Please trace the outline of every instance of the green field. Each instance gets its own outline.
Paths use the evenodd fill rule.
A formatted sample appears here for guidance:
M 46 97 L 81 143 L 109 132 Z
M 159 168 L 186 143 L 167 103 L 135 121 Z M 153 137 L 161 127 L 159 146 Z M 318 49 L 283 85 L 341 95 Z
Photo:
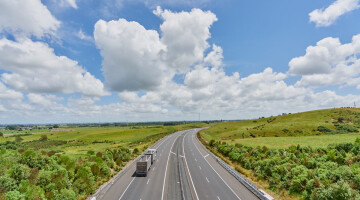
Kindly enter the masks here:
M 197 127 L 202 127 L 206 125 L 203 123 L 191 123 L 193 124 L 188 124 L 173 126 L 161 126 L 163 125 L 150 126 L 114 127 L 94 127 L 72 128 L 68 131 L 60 132 L 49 132 L 41 134 L 24 135 L 20 137 L 23 139 L 22 144 L 25 148 L 45 149 L 49 149 L 67 154 L 72 154 L 85 155 L 89 150 L 98 151 L 102 151 L 108 148 L 110 149 L 123 146 L 131 149 L 137 147 L 139 148 L 150 145 L 159 139 L 170 133 L 180 130 Z M 7 136 L 5 137 L 0 137 L 0 143 L 8 141 L 15 141 L 15 136 Z M 38 144 L 38 141 L 42 135 L 46 135 L 49 140 Z
M 360 138 L 360 133 L 351 133 L 353 134 L 330 135 L 314 136 L 292 137 L 268 137 L 252 138 L 238 139 L 227 141 L 226 142 L 230 144 L 234 144 L 239 143 L 245 145 L 254 147 L 259 146 L 265 146 L 273 148 L 285 148 L 294 145 L 308 146 L 315 147 L 324 148 L 331 144 L 354 142 L 356 138 Z M 205 139 L 209 141 L 213 138 L 206 134 L 201 134 Z
M 345 108 L 343 109 L 333 109 L 319 110 L 273 117 L 252 120 L 228 122 L 219 123 L 201 132 L 204 138 L 209 141 L 213 139 L 219 141 L 225 141 L 231 144 L 239 143 L 251 146 L 266 146 L 274 148 L 288 147 L 289 146 L 298 144 L 307 146 L 308 145 L 315 147 L 325 147 L 329 144 L 337 143 L 354 142 L 357 137 L 360 137 L 360 134 L 356 131 L 352 131 L 353 133 L 339 129 L 345 127 L 349 127 L 355 130 L 360 127 L 360 109 L 356 108 Z M 325 127 L 328 132 L 322 131 L 318 127 Z

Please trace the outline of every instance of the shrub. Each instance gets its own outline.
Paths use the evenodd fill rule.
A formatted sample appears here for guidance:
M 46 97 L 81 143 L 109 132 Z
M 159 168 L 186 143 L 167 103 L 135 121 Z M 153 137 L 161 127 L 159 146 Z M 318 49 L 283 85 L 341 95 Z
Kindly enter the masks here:
M 23 138 L 20 137 L 22 136 L 17 135 L 16 137 L 15 135 L 15 142 L 19 143 L 24 140 L 23 139 Z
M 6 193 L 6 200 L 25 200 L 25 195 L 20 193 L 21 192 L 14 190 L 16 191 L 11 191 Z
M 40 139 L 38 140 L 41 141 L 47 141 L 48 139 L 47 135 L 41 135 Z
M 318 126 L 317 131 L 325 133 L 330 133 L 333 131 L 329 128 L 324 126 Z

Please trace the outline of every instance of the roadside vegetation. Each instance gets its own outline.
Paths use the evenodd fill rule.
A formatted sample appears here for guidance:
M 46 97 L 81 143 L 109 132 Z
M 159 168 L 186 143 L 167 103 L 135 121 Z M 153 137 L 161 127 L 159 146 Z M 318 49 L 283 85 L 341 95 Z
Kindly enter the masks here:
M 288 115 L 237 122 L 230 122 L 220 123 L 200 132 L 198 137 L 209 149 L 231 165 L 238 171 L 246 176 L 261 187 L 270 190 L 277 199 L 334 200 L 360 199 L 360 135 L 358 131 L 360 124 L 360 109 L 328 109 Z
M 65 200 L 84 199 L 89 195 L 94 193 L 99 186 L 106 182 L 126 165 L 130 161 L 136 157 L 154 143 L 163 137 L 176 131 L 185 129 L 205 126 L 205 123 L 195 123 L 197 124 L 167 125 L 136 125 L 124 127 L 117 126 L 91 127 L 80 127 L 82 128 L 71 127 L 72 131 L 58 132 L 53 132 L 41 134 L 27 134 L 21 133 L 5 137 L 0 135 L 0 199 L 13 200 L 54 199 Z
M 210 141 L 212 139 L 220 141 L 225 141 L 230 144 L 234 144 L 239 143 L 252 146 L 265 145 L 271 148 L 286 147 L 299 144 L 304 145 L 309 145 L 319 147 L 326 147 L 328 144 L 346 142 L 353 142 L 356 138 L 358 134 L 360 126 L 360 108 L 342 108 L 340 109 L 332 109 L 318 110 L 293 114 L 287 114 L 265 118 L 251 120 L 227 122 L 219 123 L 208 129 L 202 131 L 202 136 Z M 304 136 L 314 136 L 312 137 L 302 137 Z M 321 137 L 313 137 L 315 136 L 323 136 Z

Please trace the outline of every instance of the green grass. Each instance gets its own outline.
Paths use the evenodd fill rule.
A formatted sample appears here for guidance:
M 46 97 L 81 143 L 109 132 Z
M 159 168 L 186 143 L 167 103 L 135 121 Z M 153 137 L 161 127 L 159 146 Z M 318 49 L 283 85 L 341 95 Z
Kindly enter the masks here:
M 1 130 L 0 132 L 4 134 L 18 134 L 33 133 L 48 132 L 52 131 L 48 129 L 36 129 L 34 130 L 20 130 L 22 131 L 16 130 Z
M 205 139 L 209 141 L 213 139 L 220 141 L 225 141 L 229 143 L 240 143 L 252 146 L 266 146 L 276 148 L 286 147 L 292 145 L 308 145 L 316 147 L 325 147 L 329 144 L 335 143 L 352 142 L 358 137 L 360 137 L 358 133 L 329 135 L 329 133 L 319 132 L 317 128 L 321 126 L 327 127 L 333 131 L 332 133 L 336 133 L 336 124 L 347 125 L 358 128 L 360 127 L 360 109 L 356 108 L 345 108 L 341 109 L 332 109 L 318 110 L 300 113 L 272 117 L 252 120 L 228 122 L 219 123 L 201 132 Z M 342 123 L 339 123 L 339 118 L 343 118 Z
M 123 127 L 95 127 L 71 128 L 73 131 L 53 132 L 41 134 L 36 134 L 24 136 L 21 136 L 23 139 L 22 143 L 26 148 L 43 149 L 53 150 L 67 154 L 82 155 L 86 154 L 88 150 L 102 151 L 108 148 L 112 149 L 121 146 L 127 147 L 131 149 L 136 148 L 140 148 L 148 146 L 154 143 L 154 142 L 168 134 L 176 131 L 185 129 L 205 126 L 207 124 L 201 123 L 195 123 L 191 124 L 187 124 L 174 126 L 145 126 Z M 0 137 L 0 142 L 14 141 L 15 137 L 8 136 L 6 137 Z M 42 134 L 48 136 L 48 141 L 44 142 L 38 142 Z
M 233 141 L 229 141 L 230 144 L 240 143 L 249 146 L 265 146 L 273 148 L 284 148 L 288 147 L 292 145 L 296 145 L 316 147 L 324 148 L 331 144 L 342 143 L 346 143 L 348 142 L 353 143 L 356 138 L 360 137 L 360 133 L 354 133 L 350 134 L 332 135 L 313 136 L 291 137 L 268 137 L 256 138 L 236 139 Z

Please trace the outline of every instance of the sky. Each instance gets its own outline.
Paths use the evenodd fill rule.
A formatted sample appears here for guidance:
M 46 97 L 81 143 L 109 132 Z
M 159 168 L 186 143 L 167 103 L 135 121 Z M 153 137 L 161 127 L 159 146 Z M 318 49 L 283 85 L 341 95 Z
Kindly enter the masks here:
M 225 0 L 221 1 L 209 0 L 55 0 L 0 0 L 0 124 L 29 124 L 64 123 L 170 121 L 219 120 L 249 119 L 319 109 L 360 105 L 360 28 L 359 24 L 360 10 L 360 0 L 303 0 L 299 1 L 277 0 Z

